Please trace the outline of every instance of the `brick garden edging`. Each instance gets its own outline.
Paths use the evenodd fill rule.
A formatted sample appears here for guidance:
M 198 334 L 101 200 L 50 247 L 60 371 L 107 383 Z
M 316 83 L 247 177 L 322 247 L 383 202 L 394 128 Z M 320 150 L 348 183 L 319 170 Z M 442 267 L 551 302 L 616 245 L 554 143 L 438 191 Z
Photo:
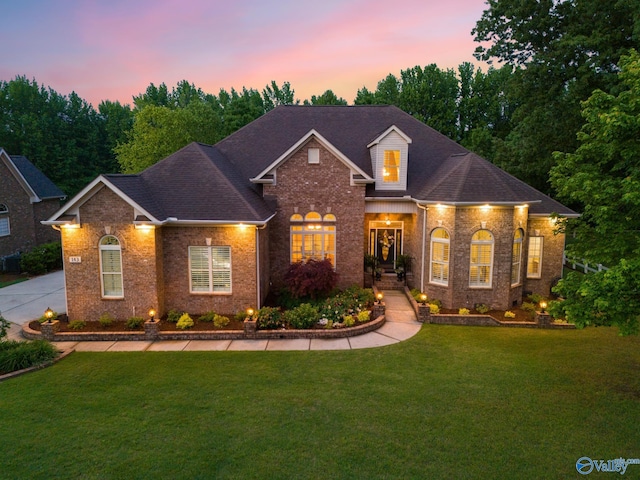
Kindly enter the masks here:
M 548 313 L 544 313 L 536 312 L 536 321 L 526 322 L 502 321 L 488 315 L 475 314 L 471 315 L 447 314 L 431 314 L 428 306 L 424 306 L 418 303 L 411 294 L 409 288 L 405 286 L 404 291 L 405 295 L 411 304 L 414 311 L 419 322 L 424 323 L 455 325 L 478 326 L 498 326 L 522 328 L 537 328 L 560 329 L 575 329 L 575 325 L 564 323 L 556 323 L 552 322 Z
M 43 338 L 50 341 L 69 341 L 73 342 L 94 341 L 127 341 L 198 340 L 228 340 L 251 339 L 298 339 L 343 338 L 356 336 L 376 330 L 384 324 L 386 319 L 383 313 L 370 322 L 355 326 L 336 329 L 267 330 L 253 330 L 245 324 L 245 330 L 213 331 L 172 331 L 164 332 L 157 329 L 148 329 L 150 321 L 145 323 L 145 331 L 127 332 L 57 332 L 55 326 L 58 321 L 51 322 L 52 333 L 48 334 L 31 329 L 28 324 L 23 325 L 23 336 L 30 340 Z

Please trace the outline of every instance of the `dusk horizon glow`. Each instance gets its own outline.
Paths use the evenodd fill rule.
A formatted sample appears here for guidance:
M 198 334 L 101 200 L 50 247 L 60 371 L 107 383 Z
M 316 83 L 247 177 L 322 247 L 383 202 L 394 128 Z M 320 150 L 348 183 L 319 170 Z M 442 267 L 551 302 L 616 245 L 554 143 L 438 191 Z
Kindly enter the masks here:
M 109 2 L 70 0 L 51 2 L 40 0 L 24 0 L 3 7 L 3 28 L 0 32 L 0 40 L 6 47 L 0 53 L 0 80 L 9 81 L 22 75 L 63 95 L 74 92 L 97 108 L 101 101 L 108 100 L 131 105 L 133 97 L 143 93 L 150 84 L 165 84 L 170 89 L 183 79 L 206 92 L 217 95 L 221 89 L 241 91 L 243 87 L 261 90 L 273 80 L 280 85 L 288 81 L 300 101 L 320 95 L 329 89 L 352 104 L 358 90 L 365 87 L 372 92 L 389 73 L 399 76 L 402 69 L 435 64 L 442 69 L 455 69 L 466 61 L 486 71 L 486 65 L 472 57 L 476 46 L 471 31 L 487 6 L 484 0 L 452 0 L 446 4 L 413 0 L 390 6 L 388 2 L 356 0 L 351 1 L 327 0 L 321 4 L 305 0 L 290 2 L 243 0 L 232 2 L 197 0 L 134 1 L 116 0 Z

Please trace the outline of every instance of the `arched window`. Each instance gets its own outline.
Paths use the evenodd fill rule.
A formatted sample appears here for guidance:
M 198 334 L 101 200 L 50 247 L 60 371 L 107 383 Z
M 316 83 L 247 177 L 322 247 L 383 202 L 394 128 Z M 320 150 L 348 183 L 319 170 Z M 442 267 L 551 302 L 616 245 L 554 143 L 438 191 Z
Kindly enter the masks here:
M 123 293 L 122 264 L 121 248 L 119 240 L 114 236 L 108 235 L 101 238 L 99 243 L 102 292 L 102 296 L 110 298 L 123 298 Z
M 443 228 L 436 228 L 431 235 L 431 253 L 430 276 L 430 282 L 446 286 L 448 285 L 449 269 L 450 238 L 448 232 Z
M 0 203 L 0 236 L 8 236 L 10 233 L 9 210 L 6 204 Z
M 297 214 L 292 215 L 290 228 L 291 238 L 290 259 L 292 263 L 303 261 L 311 258 L 319 260 L 328 259 L 335 268 L 336 239 L 335 241 L 336 229 L 335 225 L 336 217 L 332 214 L 326 214 L 323 218 L 318 212 L 309 212 L 304 217 L 304 222 L 301 222 L 301 216 Z
M 492 284 L 492 273 L 494 237 L 490 231 L 483 229 L 476 232 L 472 237 L 471 243 L 470 264 L 470 272 L 469 283 L 470 287 L 479 287 L 490 288 Z
M 511 286 L 517 285 L 521 283 L 521 271 L 522 251 L 523 239 L 524 235 L 522 229 L 516 229 L 514 236 L 512 252 Z

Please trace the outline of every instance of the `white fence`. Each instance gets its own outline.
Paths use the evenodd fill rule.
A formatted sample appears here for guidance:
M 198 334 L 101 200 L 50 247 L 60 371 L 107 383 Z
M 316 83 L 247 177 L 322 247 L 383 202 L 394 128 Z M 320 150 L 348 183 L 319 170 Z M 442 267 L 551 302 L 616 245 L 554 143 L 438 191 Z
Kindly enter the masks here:
M 574 270 L 579 270 L 585 273 L 605 271 L 609 269 L 601 264 L 592 265 L 586 262 L 582 259 L 569 258 L 564 251 L 563 256 L 563 265 L 564 265 Z

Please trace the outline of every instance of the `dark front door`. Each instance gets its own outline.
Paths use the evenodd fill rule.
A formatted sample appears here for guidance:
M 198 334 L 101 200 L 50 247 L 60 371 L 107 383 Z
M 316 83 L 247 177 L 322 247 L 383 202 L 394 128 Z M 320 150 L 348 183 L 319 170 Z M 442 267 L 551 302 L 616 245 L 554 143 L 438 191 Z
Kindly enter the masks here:
M 378 258 L 379 267 L 388 272 L 395 270 L 395 262 L 397 255 L 402 252 L 402 229 L 392 226 L 381 228 L 370 228 L 370 253 Z

